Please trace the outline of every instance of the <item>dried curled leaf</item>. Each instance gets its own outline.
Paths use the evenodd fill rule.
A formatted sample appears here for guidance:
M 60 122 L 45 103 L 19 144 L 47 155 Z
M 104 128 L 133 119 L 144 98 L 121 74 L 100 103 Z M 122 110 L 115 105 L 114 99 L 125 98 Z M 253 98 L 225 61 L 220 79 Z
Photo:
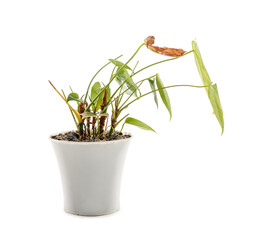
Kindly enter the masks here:
M 160 54 L 172 57 L 175 57 L 184 56 L 182 55 L 186 52 L 182 49 L 179 49 L 163 47 L 153 46 L 155 37 L 153 36 L 148 36 L 144 41 L 147 47 L 148 48 L 153 51 Z

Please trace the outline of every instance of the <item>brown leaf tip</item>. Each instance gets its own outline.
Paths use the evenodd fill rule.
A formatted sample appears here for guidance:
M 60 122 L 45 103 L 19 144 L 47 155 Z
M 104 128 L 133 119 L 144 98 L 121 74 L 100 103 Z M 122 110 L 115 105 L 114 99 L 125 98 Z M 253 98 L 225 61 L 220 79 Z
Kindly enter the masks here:
M 145 38 L 144 42 L 146 45 L 148 49 L 149 47 L 150 46 L 154 44 L 154 40 L 156 38 L 153 36 L 147 36 L 149 37 Z
M 155 52 L 166 56 L 175 57 L 184 56 L 182 55 L 186 52 L 182 49 L 179 49 L 163 47 L 152 46 L 154 43 L 155 37 L 153 36 L 147 36 L 149 37 L 145 38 L 144 42 L 149 49 Z

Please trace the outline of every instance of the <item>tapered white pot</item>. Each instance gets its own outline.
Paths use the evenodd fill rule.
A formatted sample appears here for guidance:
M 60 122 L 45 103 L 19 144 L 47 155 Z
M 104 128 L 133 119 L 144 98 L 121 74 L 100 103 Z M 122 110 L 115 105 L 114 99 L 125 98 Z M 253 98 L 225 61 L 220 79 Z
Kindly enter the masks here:
M 124 163 L 131 138 L 104 142 L 72 142 L 56 140 L 50 138 L 56 155 L 61 175 L 64 198 L 64 207 L 65 211 L 72 214 L 88 216 L 96 216 L 110 214 L 119 210 L 120 208 L 120 190 L 121 180 Z

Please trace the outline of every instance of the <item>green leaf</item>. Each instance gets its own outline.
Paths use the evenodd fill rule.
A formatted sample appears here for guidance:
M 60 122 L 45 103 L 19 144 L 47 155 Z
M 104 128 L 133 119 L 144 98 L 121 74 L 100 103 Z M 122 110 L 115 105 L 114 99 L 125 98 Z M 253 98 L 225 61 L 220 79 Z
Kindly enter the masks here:
M 67 98 L 67 102 L 72 101 L 74 101 L 81 102 L 79 98 L 79 95 L 77 93 L 73 93 L 73 92 L 69 94 Z
M 208 96 L 210 101 L 215 115 L 217 119 L 221 126 L 222 130 L 222 135 L 224 131 L 224 123 L 223 112 L 219 97 L 217 86 L 218 85 L 214 84 L 208 87 Z
M 101 86 L 100 82 L 95 82 L 91 89 L 91 98 L 92 100 L 99 94 L 101 90 Z
M 134 95 L 137 96 L 137 86 L 132 79 L 129 74 L 127 70 L 123 68 L 123 69 L 117 71 L 119 71 L 117 75 L 116 80 L 119 84 L 120 85 L 124 83 L 125 80 L 125 83 L 129 89 L 126 93 L 130 95 L 133 91 L 134 93 Z
M 128 117 L 127 119 L 126 117 L 125 123 L 133 125 L 138 127 L 142 129 L 152 131 L 156 133 L 155 130 L 154 130 L 149 126 L 141 121 L 134 118 Z
M 200 76 L 204 85 L 209 85 L 211 84 L 211 80 L 203 62 L 198 46 L 196 42 L 197 41 L 192 41 L 192 47 L 194 51 L 193 52 L 195 60 L 196 65 Z M 208 91 L 208 89 L 205 90 Z
M 224 131 L 224 123 L 223 112 L 220 101 L 217 86 L 216 84 L 212 84 L 211 80 L 203 62 L 198 46 L 196 42 L 197 41 L 192 41 L 192 45 L 195 61 L 198 71 L 203 83 L 205 86 L 209 85 L 209 87 L 205 88 L 207 92 L 210 101 L 213 109 L 213 111 L 222 129 L 222 135 Z
M 149 79 L 149 83 L 152 91 L 155 91 L 153 92 L 154 98 L 154 100 L 157 106 L 158 109 L 158 101 L 157 94 L 155 90 L 155 80 L 153 79 Z
M 123 67 L 123 66 L 127 69 L 131 70 L 132 72 L 132 69 L 127 65 L 124 66 L 124 63 L 121 62 L 117 60 L 111 59 L 108 60 L 119 68 Z
M 172 115 L 171 106 L 169 97 L 167 92 L 166 89 L 161 89 L 159 88 L 164 88 L 164 86 L 160 78 L 159 74 L 156 74 L 156 84 L 159 90 L 158 90 L 162 100 L 170 115 L 170 121 L 172 117 Z
M 93 106 L 92 107 L 94 111 L 96 105 L 96 111 L 98 111 L 99 110 L 101 106 L 100 107 L 103 98 L 104 92 L 99 95 L 101 96 L 97 97 L 101 91 L 102 91 L 101 85 L 100 82 L 95 82 L 93 86 L 92 85 L 91 94 L 91 99 L 94 100 L 94 98 L 98 97 L 97 98 L 95 101 Z
M 90 112 L 86 112 L 79 114 L 82 115 L 83 120 L 85 118 L 92 117 L 96 117 L 98 116 L 94 113 Z

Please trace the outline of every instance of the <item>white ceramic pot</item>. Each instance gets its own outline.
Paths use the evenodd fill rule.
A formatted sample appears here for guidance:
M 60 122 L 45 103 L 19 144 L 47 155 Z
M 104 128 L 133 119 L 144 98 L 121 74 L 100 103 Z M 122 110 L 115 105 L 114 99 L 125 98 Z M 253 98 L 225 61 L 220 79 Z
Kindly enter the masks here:
M 56 155 L 61 175 L 64 198 L 64 207 L 65 211 L 72 214 L 88 216 L 96 216 L 110 214 L 119 210 L 120 206 L 120 189 L 122 172 L 124 163 L 131 138 L 104 142 L 72 142 L 56 140 L 50 138 Z

